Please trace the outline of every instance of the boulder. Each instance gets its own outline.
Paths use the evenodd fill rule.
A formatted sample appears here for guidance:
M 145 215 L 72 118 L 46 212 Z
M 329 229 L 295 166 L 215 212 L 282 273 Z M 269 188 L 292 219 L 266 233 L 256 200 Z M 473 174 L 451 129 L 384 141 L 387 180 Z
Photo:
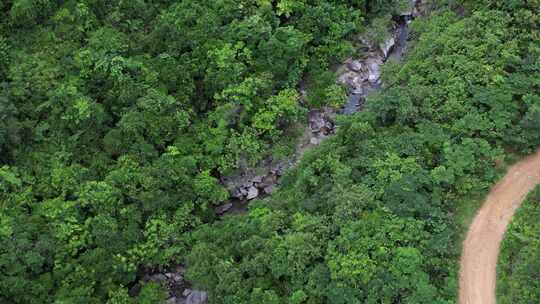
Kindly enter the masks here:
M 363 64 L 358 60 L 357 60 L 350 59 L 346 61 L 346 65 L 349 70 L 356 72 L 361 72 L 363 67 Z
M 208 302 L 208 297 L 207 293 L 203 291 L 193 290 L 192 290 L 188 296 L 187 299 L 186 304 L 207 304 Z
M 271 174 L 266 175 L 263 179 L 259 186 L 261 188 L 267 187 L 273 185 L 277 181 L 277 177 L 275 174 L 271 173 Z
M 241 191 L 241 189 L 237 187 L 236 187 L 232 189 L 231 193 L 231 197 L 239 199 L 241 199 L 244 195 Z
M 339 76 L 338 81 L 338 83 L 344 84 L 350 88 L 355 94 L 361 93 L 363 84 L 368 78 L 368 74 L 365 72 L 359 72 L 349 71 Z
M 233 204 L 231 202 L 227 202 L 229 203 L 226 203 L 217 207 L 216 208 L 215 210 L 218 215 L 224 214 L 225 213 L 232 208 Z
M 183 280 L 183 276 L 179 273 L 175 273 L 171 272 L 169 273 L 165 273 L 165 276 L 170 280 L 174 281 L 176 283 L 184 281 Z
M 412 18 L 416 18 L 420 16 L 425 15 L 428 10 L 429 5 L 428 1 L 419 0 L 415 0 L 414 3 L 414 8 L 412 12 Z
M 378 82 L 380 78 L 381 74 L 381 66 L 383 62 L 382 58 L 378 56 L 371 56 L 366 59 L 366 63 L 368 71 L 368 81 L 372 83 Z
M 150 276 L 149 281 L 156 282 L 158 283 L 163 282 L 167 280 L 167 278 L 164 274 L 158 273 Z
M 312 132 L 312 133 L 316 133 L 320 132 L 320 130 L 324 125 L 324 120 L 319 110 L 311 110 L 308 115 L 309 115 L 309 125 Z
M 327 135 L 331 134 L 334 130 L 334 125 L 331 121 L 327 120 L 325 120 L 325 124 L 321 130 L 321 133 L 326 136 Z
M 379 49 L 380 49 L 382 53 L 384 58 L 387 58 L 390 51 L 394 46 L 396 42 L 395 41 L 394 37 L 390 36 L 385 42 L 379 45 Z
M 366 49 L 372 49 L 373 47 L 371 42 L 369 38 L 365 36 L 360 36 L 358 40 L 366 47 L 368 48 Z
M 251 186 L 248 190 L 248 192 L 246 198 L 249 200 L 253 199 L 259 196 L 259 191 L 255 186 Z
M 176 297 L 174 296 L 168 299 L 167 299 L 165 303 L 168 304 L 186 304 L 186 298 L 182 297 Z
M 184 266 L 180 265 L 178 266 L 177 266 L 175 270 L 176 272 L 177 273 L 182 275 L 184 274 L 186 270 Z

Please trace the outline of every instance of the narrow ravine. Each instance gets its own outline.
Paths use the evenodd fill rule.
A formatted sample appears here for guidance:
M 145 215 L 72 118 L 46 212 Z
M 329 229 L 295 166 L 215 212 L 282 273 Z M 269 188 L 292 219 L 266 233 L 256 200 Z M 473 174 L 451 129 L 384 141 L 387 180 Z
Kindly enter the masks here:
M 271 193 L 279 184 L 279 179 L 283 173 L 298 163 L 305 151 L 319 144 L 325 138 L 332 135 L 335 130 L 335 116 L 339 114 L 350 115 L 362 110 L 363 105 L 367 97 L 374 92 L 380 91 L 382 87 L 381 76 L 381 69 L 384 63 L 389 60 L 400 61 L 406 51 L 409 31 L 408 26 L 411 20 L 420 15 L 422 11 L 422 1 L 412 0 L 410 8 L 393 18 L 393 26 L 382 44 L 374 44 L 364 37 L 357 37 L 363 55 L 357 58 L 349 58 L 337 68 L 336 74 L 338 83 L 346 87 L 348 94 L 348 101 L 342 109 L 334 109 L 327 107 L 309 110 L 307 119 L 308 123 L 306 130 L 297 143 L 294 153 L 287 159 L 275 162 L 270 159 L 264 159 L 258 167 L 246 169 L 237 174 L 221 177 L 221 183 L 226 187 L 230 194 L 230 199 L 216 208 L 216 214 L 221 215 L 232 213 L 240 213 L 246 211 L 249 201 Z
M 540 148 L 536 153 L 511 166 L 503 179 L 494 186 L 473 221 L 470 227 L 464 242 L 460 266 L 459 287 L 459 304 L 496 304 L 496 270 L 501 241 L 510 222 L 515 212 L 523 202 L 529 192 L 533 190 L 540 182 Z
M 302 158 L 305 151 L 320 144 L 325 138 L 335 133 L 335 118 L 337 114 L 350 115 L 362 110 L 362 106 L 368 96 L 372 93 L 380 90 L 383 86 L 380 79 L 382 65 L 389 60 L 400 61 L 407 49 L 408 32 L 408 25 L 412 19 L 421 15 L 424 9 L 422 0 L 410 0 L 410 8 L 393 17 L 393 27 L 389 29 L 388 36 L 382 44 L 373 44 L 361 36 L 357 36 L 358 44 L 362 46 L 362 56 L 358 58 L 348 58 L 336 71 L 337 81 L 348 89 L 348 101 L 342 109 L 335 109 L 327 107 L 319 109 L 310 109 L 307 115 L 307 125 L 304 133 L 296 144 L 295 151 L 289 158 L 279 161 L 274 161 L 270 158 L 265 159 L 256 167 L 243 170 L 237 174 L 220 178 L 221 183 L 228 191 L 230 195 L 229 200 L 216 207 L 215 212 L 219 217 L 231 214 L 243 213 L 247 211 L 250 201 L 270 194 L 279 186 L 280 178 L 287 170 L 295 166 Z M 185 266 L 179 265 L 170 269 L 163 269 L 145 275 L 142 280 L 158 282 L 168 290 L 169 297 L 166 303 L 175 304 L 206 304 L 208 300 L 207 292 L 193 289 L 191 284 L 184 279 Z
M 368 96 L 374 92 L 380 91 L 382 87 L 381 76 L 381 67 L 387 60 L 400 61 L 407 49 L 407 42 L 409 34 L 408 25 L 417 15 L 413 9 L 394 17 L 394 25 L 391 35 L 388 36 L 382 44 L 376 45 L 371 44 L 367 39 L 360 39 L 367 48 L 362 57 L 357 59 L 349 58 L 338 70 L 338 82 L 344 85 L 348 88 L 348 103 L 340 110 L 341 114 L 350 115 L 361 110 L 363 104 Z M 416 1 L 412 5 L 416 5 L 420 1 Z

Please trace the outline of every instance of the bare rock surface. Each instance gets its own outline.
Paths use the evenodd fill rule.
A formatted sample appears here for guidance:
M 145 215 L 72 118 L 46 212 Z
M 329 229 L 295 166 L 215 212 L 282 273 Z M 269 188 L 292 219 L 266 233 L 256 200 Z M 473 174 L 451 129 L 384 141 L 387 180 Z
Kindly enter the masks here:
M 384 58 L 387 58 L 390 51 L 392 49 L 396 42 L 395 38 L 392 36 L 390 36 L 385 42 L 379 45 L 379 49 L 380 49 Z
M 216 213 L 219 215 L 221 215 L 225 213 L 233 207 L 233 204 L 231 202 L 227 202 L 227 203 L 221 205 L 216 208 Z
M 258 197 L 259 193 L 259 191 L 257 187 L 254 186 L 256 185 L 253 185 L 249 187 L 247 196 L 246 197 L 247 200 L 250 200 L 255 198 Z
M 187 297 L 186 304 L 207 304 L 208 302 L 208 296 L 206 292 L 197 290 L 192 290 Z
M 405 52 L 408 35 L 408 23 L 414 18 L 422 14 L 427 10 L 424 1 L 418 0 L 410 0 L 409 4 L 406 8 L 399 16 L 395 16 L 395 23 L 390 35 L 384 42 L 377 45 L 373 43 L 366 37 L 359 37 L 358 39 L 365 51 L 361 57 L 357 58 L 348 58 L 338 70 L 338 74 L 337 81 L 348 89 L 349 95 L 349 101 L 340 112 L 343 114 L 352 114 L 360 110 L 366 98 L 371 92 L 379 90 L 381 86 L 381 69 L 383 64 L 390 58 L 399 61 Z
M 262 195 L 271 193 L 278 185 L 279 178 L 284 174 L 284 172 L 293 166 L 300 160 L 302 155 L 305 150 L 313 146 L 320 144 L 324 138 L 334 133 L 335 129 L 335 117 L 336 113 L 334 109 L 327 107 L 319 109 L 313 109 L 308 112 L 308 126 L 304 135 L 299 142 L 291 158 L 279 161 L 274 161 L 270 158 L 264 160 L 256 167 L 241 171 L 233 175 L 222 177 L 221 182 L 230 193 L 231 201 L 225 203 L 215 208 L 216 214 L 221 215 L 237 209 L 234 205 L 240 202 L 249 201 L 258 198 Z

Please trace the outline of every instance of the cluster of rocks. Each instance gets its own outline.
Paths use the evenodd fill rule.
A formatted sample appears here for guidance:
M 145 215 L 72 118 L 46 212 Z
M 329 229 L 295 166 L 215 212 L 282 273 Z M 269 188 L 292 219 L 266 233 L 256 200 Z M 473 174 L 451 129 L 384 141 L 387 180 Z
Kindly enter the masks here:
M 260 166 L 254 169 L 245 170 L 235 175 L 223 177 L 221 178 L 221 182 L 229 192 L 230 200 L 215 208 L 216 214 L 221 215 L 233 210 L 235 204 L 241 204 L 266 194 L 273 192 L 280 176 L 291 166 L 292 166 L 291 161 L 278 162 L 277 164 L 271 164 L 271 159 L 266 159 Z
M 322 139 L 334 133 L 335 129 L 335 111 L 331 108 L 325 107 L 321 109 L 314 109 L 310 110 L 308 114 L 309 120 L 309 128 L 311 132 L 309 136 L 310 140 L 309 141 L 311 145 L 318 145 Z
M 381 68 L 384 62 L 390 58 L 400 60 L 405 51 L 408 34 L 408 24 L 411 20 L 420 15 L 426 10 L 426 4 L 419 0 L 410 0 L 408 8 L 398 16 L 390 34 L 384 42 L 379 44 L 374 44 L 364 37 L 360 37 L 359 40 L 365 51 L 361 58 L 350 58 L 345 61 L 343 65 L 338 71 L 338 83 L 345 85 L 348 89 L 349 93 L 349 101 L 341 111 L 345 114 L 351 114 L 358 111 L 366 97 L 372 92 L 380 89 L 381 83 L 380 79 L 381 75 Z
M 335 110 L 327 107 L 320 109 L 313 109 L 309 111 L 308 116 L 309 128 L 307 132 L 305 143 L 299 144 L 294 155 L 291 159 L 280 161 L 273 163 L 271 159 L 267 159 L 262 162 L 258 168 L 244 171 L 239 174 L 232 176 L 222 177 L 221 182 L 229 191 L 231 200 L 217 207 L 215 210 L 218 215 L 225 214 L 234 208 L 234 202 L 243 202 L 252 200 L 263 195 L 272 193 L 277 185 L 279 179 L 285 171 L 295 165 L 300 158 L 304 150 L 309 147 L 320 144 L 323 138 L 333 133 L 335 129 Z
M 277 181 L 279 177 L 285 171 L 284 164 L 280 163 L 271 168 L 268 173 L 261 175 L 247 176 L 242 183 L 236 184 L 229 188 L 232 198 L 243 200 L 250 200 L 254 199 L 258 197 L 262 194 L 268 194 L 272 192 Z
M 349 101 L 342 110 L 342 114 L 351 114 L 359 111 L 363 101 L 370 93 L 379 89 L 381 85 L 380 79 L 381 75 L 381 68 L 383 64 L 390 55 L 396 44 L 395 31 L 385 42 L 379 45 L 372 45 L 365 39 L 361 39 L 362 44 L 366 46 L 366 51 L 362 58 L 348 58 L 339 70 L 338 83 L 345 85 L 348 89 Z
M 401 16 L 405 16 L 414 18 L 418 17 L 422 15 L 428 10 L 427 8 L 428 4 L 427 1 L 423 0 L 409 0 L 409 4 L 407 8 L 401 13 Z
M 168 300 L 167 304 L 207 304 L 208 302 L 208 296 L 206 292 L 197 290 L 185 289 L 183 293 L 183 298 L 178 299 L 172 298 Z
M 419 6 L 422 2 L 418 0 L 411 0 L 409 8 L 403 12 L 388 38 L 383 43 L 376 45 L 364 38 L 360 37 L 360 42 L 366 48 L 362 58 L 349 58 L 339 70 L 338 82 L 348 87 L 349 93 L 349 102 L 341 111 L 345 114 L 350 114 L 358 111 L 362 102 L 368 94 L 380 88 L 381 66 L 389 57 L 394 56 L 400 57 L 404 50 L 407 37 L 407 22 L 419 14 Z M 279 178 L 286 170 L 294 165 L 306 148 L 319 144 L 323 138 L 333 133 L 335 128 L 334 120 L 335 112 L 332 108 L 326 108 L 319 109 L 311 109 L 308 114 L 309 128 L 307 136 L 308 142 L 298 147 L 296 152 L 292 159 L 273 163 L 271 159 L 264 160 L 256 169 L 246 170 L 234 176 L 222 177 L 221 182 L 229 191 L 231 200 L 237 201 L 245 202 L 270 193 L 275 189 Z M 215 211 L 219 215 L 229 212 L 234 206 L 233 201 L 229 201 L 217 207 Z M 301 91 L 304 98 L 306 93 L 301 84 Z
M 166 304 L 208 304 L 208 294 L 204 291 L 191 289 L 189 284 L 184 279 L 185 268 L 182 266 L 177 266 L 175 269 L 167 271 L 161 271 L 147 274 L 142 278 L 141 282 L 154 282 L 163 286 L 167 291 L 167 297 Z M 133 294 L 138 294 L 142 285 L 136 284 L 129 292 Z
M 363 59 L 353 59 L 351 58 L 346 61 L 344 66 L 346 70 L 338 77 L 338 82 L 347 86 L 351 94 L 365 94 L 370 88 L 379 83 L 381 72 L 380 68 L 383 63 L 385 58 L 378 52 L 369 51 Z
M 360 102 L 370 93 L 380 88 L 381 67 L 390 55 L 396 45 L 396 41 L 399 37 L 399 27 L 382 43 L 378 45 L 374 45 L 364 38 L 360 39 L 361 43 L 367 48 L 362 58 L 351 58 L 347 59 L 339 70 L 338 83 L 345 85 L 348 89 L 349 95 L 349 102 L 342 111 L 345 114 L 351 114 L 358 111 L 361 105 Z

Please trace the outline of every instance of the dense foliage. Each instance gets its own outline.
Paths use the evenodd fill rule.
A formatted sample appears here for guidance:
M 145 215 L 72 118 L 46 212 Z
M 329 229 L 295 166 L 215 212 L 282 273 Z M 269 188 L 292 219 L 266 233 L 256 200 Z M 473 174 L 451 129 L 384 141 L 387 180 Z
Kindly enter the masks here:
M 0 303 L 157 303 L 163 296 L 157 285 L 148 283 L 137 296 L 127 292 L 146 270 L 186 262 L 190 281 L 210 293 L 211 303 L 449 303 L 455 296 L 455 260 L 459 250 L 453 217 L 456 202 L 491 185 L 496 178 L 495 163 L 504 159 L 506 147 L 525 153 L 540 144 L 540 54 L 538 1 L 465 1 L 466 16 L 445 12 L 412 24 L 416 41 L 403 64 L 390 63 L 385 67 L 385 91 L 369 100 L 366 111 L 351 117 L 341 117 L 337 134 L 306 155 L 300 165 L 283 178 L 281 189 L 273 196 L 253 204 L 248 214 L 216 220 L 212 207 L 228 198 L 217 178 L 244 166 L 252 166 L 268 154 L 279 159 L 290 152 L 307 108 L 325 105 L 341 92 L 329 67 L 356 51 L 350 40 L 368 24 L 385 24 L 384 18 L 401 11 L 403 1 L 391 0 L 215 0 L 151 1 L 139 0 L 10 0 L 0 2 L 0 255 Z M 298 88 L 305 81 L 310 98 L 300 103 Z
M 537 279 L 540 275 L 540 224 L 538 220 L 540 217 L 540 186 L 535 191 L 530 194 L 527 199 L 516 213 L 513 218 L 502 244 L 498 267 L 498 274 L 497 299 L 500 304 L 518 303 L 536 303 L 540 301 L 540 283 Z
M 188 256 L 188 275 L 195 284 L 210 291 L 213 303 L 454 303 L 456 295 L 456 262 L 460 250 L 458 228 L 454 220 L 457 204 L 473 194 L 485 191 L 497 179 L 497 165 L 505 160 L 506 148 L 525 153 L 540 145 L 540 38 L 537 34 L 540 27 L 540 3 L 512 1 L 481 4 L 476 2 L 467 6 L 470 12 L 461 17 L 449 11 L 415 22 L 412 26 L 417 39 L 403 64 L 387 64 L 384 75 L 386 88 L 368 101 L 367 110 L 352 117 L 342 117 L 337 134 L 306 155 L 300 165 L 286 176 L 278 193 L 254 205 L 247 216 L 233 216 L 214 224 L 200 227 L 194 235 L 198 242 Z
M 265 156 L 285 157 L 290 151 L 307 107 L 325 105 L 327 100 L 341 100 L 331 94 L 343 94 L 328 67 L 353 52 L 352 36 L 362 31 L 371 18 L 394 13 L 402 1 L 288 0 L 147 1 L 143 0 L 0 0 L 0 243 L 0 302 L 21 303 L 124 303 L 129 289 L 145 271 L 182 262 L 194 241 L 189 232 L 202 223 L 215 220 L 213 207 L 229 196 L 218 182 L 219 177 L 243 166 L 252 166 Z M 322 94 L 301 103 L 297 89 L 302 78 L 309 88 L 315 84 Z M 140 303 L 154 303 L 160 292 L 150 285 L 139 296 Z

